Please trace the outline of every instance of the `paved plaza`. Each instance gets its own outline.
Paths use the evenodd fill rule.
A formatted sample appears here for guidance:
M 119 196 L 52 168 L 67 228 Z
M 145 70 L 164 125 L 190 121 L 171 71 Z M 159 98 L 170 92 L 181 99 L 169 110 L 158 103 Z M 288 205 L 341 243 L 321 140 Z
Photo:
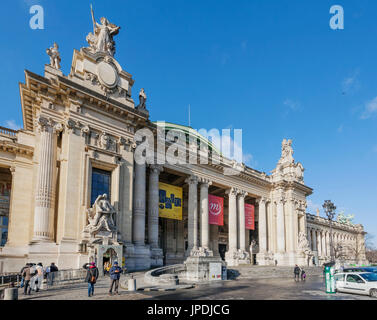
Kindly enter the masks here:
M 109 278 L 101 278 L 96 285 L 95 290 L 95 295 L 89 299 L 87 296 L 87 283 L 78 283 L 59 288 L 44 290 L 38 293 L 33 292 L 31 296 L 24 296 L 20 290 L 19 300 L 129 300 L 376 300 L 366 296 L 339 293 L 331 295 L 325 293 L 323 278 L 318 276 L 310 278 L 304 282 L 296 282 L 291 278 L 257 279 L 246 279 L 232 280 L 214 283 L 198 285 L 195 288 L 172 291 L 155 291 L 147 292 L 143 291 L 133 292 L 120 288 L 119 295 L 113 296 L 108 296 Z

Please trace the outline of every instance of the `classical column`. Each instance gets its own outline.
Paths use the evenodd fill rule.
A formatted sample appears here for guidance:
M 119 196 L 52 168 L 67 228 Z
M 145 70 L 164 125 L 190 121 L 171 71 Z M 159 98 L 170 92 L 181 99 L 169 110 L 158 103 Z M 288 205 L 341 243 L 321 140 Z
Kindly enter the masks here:
M 241 190 L 238 196 L 238 222 L 239 230 L 238 237 L 239 249 L 243 251 L 245 251 L 245 203 L 244 201 L 247 194 L 247 192 Z
M 227 193 L 229 197 L 228 229 L 228 238 L 229 236 L 228 244 L 229 248 L 228 252 L 233 252 L 237 251 L 237 205 L 236 200 L 238 192 L 239 191 L 235 188 L 231 188 L 231 189 L 226 191 L 226 195 Z
M 312 242 L 311 233 L 311 229 L 309 228 L 307 228 L 307 237 L 309 245 L 310 250 L 312 250 Z
M 312 239 L 313 247 L 313 251 L 317 251 L 318 250 L 317 247 L 317 240 L 316 229 L 313 229 L 312 232 Z
M 63 126 L 59 123 L 52 122 L 54 121 L 41 117 L 38 120 L 38 128 L 40 132 L 39 151 L 39 163 L 38 167 L 35 206 L 34 215 L 34 224 L 33 241 L 43 241 L 52 242 L 54 239 L 55 197 L 56 187 L 56 163 L 57 135 L 63 130 Z
M 163 167 L 159 165 L 154 165 L 150 165 L 149 185 L 148 204 L 148 235 L 149 243 L 152 250 L 158 248 L 158 239 L 159 217 L 159 174 L 163 171 Z
M 200 203 L 201 229 L 200 227 L 201 235 L 201 247 L 207 250 L 209 250 L 209 220 L 208 193 L 208 189 L 212 182 L 207 179 L 201 177 L 200 182 Z
M 282 197 L 276 201 L 277 205 L 277 217 L 276 221 L 277 227 L 277 250 L 280 254 L 285 252 L 285 233 L 284 204 L 285 201 L 283 197 Z
M 322 243 L 321 238 L 322 240 L 322 235 L 321 231 L 318 231 L 317 240 L 317 246 L 318 252 L 318 256 L 322 256 Z
M 297 222 L 297 217 L 295 203 L 295 199 L 291 196 L 286 203 L 286 207 L 287 211 L 285 217 L 286 215 L 286 226 L 285 224 L 286 232 L 286 242 L 287 244 L 286 251 L 292 252 L 295 251 L 295 244 L 297 241 L 297 229 L 296 227 L 298 223 Z
M 322 256 L 326 256 L 326 235 L 325 231 L 322 231 Z
M 134 202 L 133 225 L 133 241 L 135 245 L 140 246 L 145 246 L 145 213 L 146 191 L 146 164 L 138 164 L 136 161 L 134 167 L 135 172 L 134 189 Z
M 257 201 L 259 205 L 258 208 L 258 212 L 259 212 L 258 217 L 259 221 L 258 224 L 259 230 L 258 228 L 259 242 L 259 252 L 264 254 L 267 250 L 267 231 L 266 210 L 266 198 L 263 197 L 257 200 Z
M 192 249 L 198 249 L 198 222 L 197 199 L 197 191 L 198 177 L 192 175 L 184 181 L 189 185 L 188 204 L 188 246 L 187 253 L 189 254 Z

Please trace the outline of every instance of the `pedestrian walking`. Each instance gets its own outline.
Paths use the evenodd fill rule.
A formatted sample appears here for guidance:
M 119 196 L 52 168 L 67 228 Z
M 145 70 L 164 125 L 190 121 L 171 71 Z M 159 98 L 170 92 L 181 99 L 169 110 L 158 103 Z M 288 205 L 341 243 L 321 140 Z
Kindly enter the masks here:
M 299 281 L 300 269 L 296 263 L 294 270 L 295 280 L 295 281 Z
M 302 270 L 301 268 L 301 281 L 305 281 L 306 279 L 306 273 L 303 268 Z
M 21 279 L 20 288 L 23 288 L 24 287 L 24 283 L 25 279 L 23 275 L 24 272 L 26 268 L 29 268 L 29 263 L 25 263 L 27 264 L 22 268 L 20 272 L 21 276 Z
M 87 263 L 83 265 L 83 268 L 87 270 L 87 274 L 85 280 L 88 284 L 88 297 L 90 297 L 94 295 L 94 286 L 98 278 L 99 274 L 98 268 L 96 266 L 94 262 L 89 263 L 91 264 L 87 264 Z
M 113 266 L 110 270 L 111 286 L 110 285 L 109 295 L 112 295 L 113 286 L 115 285 L 114 293 L 118 295 L 118 289 L 120 276 L 122 272 L 122 271 L 121 267 L 118 266 L 118 262 L 116 261 L 115 261 Z
M 24 280 L 24 295 L 29 295 L 31 294 L 31 290 L 30 283 L 32 275 L 31 272 L 31 265 L 29 262 L 23 270 L 22 276 Z
M 38 263 L 36 267 L 35 268 L 35 275 L 32 277 L 31 282 L 31 286 L 33 291 L 39 292 L 40 289 L 43 281 L 43 276 L 44 274 L 43 267 L 42 263 Z

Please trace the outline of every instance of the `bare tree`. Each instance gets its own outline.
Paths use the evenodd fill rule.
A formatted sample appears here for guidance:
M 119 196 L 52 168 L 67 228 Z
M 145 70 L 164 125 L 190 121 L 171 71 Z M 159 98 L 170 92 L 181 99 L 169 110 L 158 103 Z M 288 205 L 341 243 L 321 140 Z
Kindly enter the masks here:
M 372 240 L 374 239 L 374 236 L 371 234 L 367 234 L 365 237 L 365 242 L 366 250 L 365 254 L 367 259 L 370 263 L 377 263 L 377 250 Z

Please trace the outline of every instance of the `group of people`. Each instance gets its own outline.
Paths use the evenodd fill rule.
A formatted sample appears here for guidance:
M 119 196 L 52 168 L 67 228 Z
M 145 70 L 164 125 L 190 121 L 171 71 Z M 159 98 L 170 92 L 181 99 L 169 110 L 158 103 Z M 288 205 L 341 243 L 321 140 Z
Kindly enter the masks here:
M 47 279 L 47 285 L 52 287 L 57 270 L 58 272 L 58 267 L 52 262 L 51 265 L 44 269 L 42 263 L 34 264 L 36 263 L 27 263 L 21 270 L 21 283 L 20 287 L 24 289 L 24 295 L 30 295 L 32 290 L 39 293 L 41 286 L 44 279 Z
M 84 263 L 83 268 L 87 270 L 87 272 L 85 280 L 88 284 L 88 297 L 90 297 L 94 295 L 94 286 L 97 281 L 99 275 L 99 271 L 94 261 L 90 263 Z M 108 268 L 108 273 L 110 274 L 111 284 L 109 290 L 109 295 L 112 295 L 113 291 L 113 287 L 114 289 L 114 294 L 119 294 L 118 291 L 120 276 L 122 272 L 122 268 L 120 267 L 119 266 L 117 261 L 116 260 L 110 268 L 109 269 L 109 265 L 106 265 L 106 268 Z M 106 270 L 105 267 L 104 265 L 104 270 Z
M 296 264 L 294 269 L 295 281 L 300 281 L 300 277 L 302 282 L 306 280 L 306 273 L 303 268 L 301 268 Z

